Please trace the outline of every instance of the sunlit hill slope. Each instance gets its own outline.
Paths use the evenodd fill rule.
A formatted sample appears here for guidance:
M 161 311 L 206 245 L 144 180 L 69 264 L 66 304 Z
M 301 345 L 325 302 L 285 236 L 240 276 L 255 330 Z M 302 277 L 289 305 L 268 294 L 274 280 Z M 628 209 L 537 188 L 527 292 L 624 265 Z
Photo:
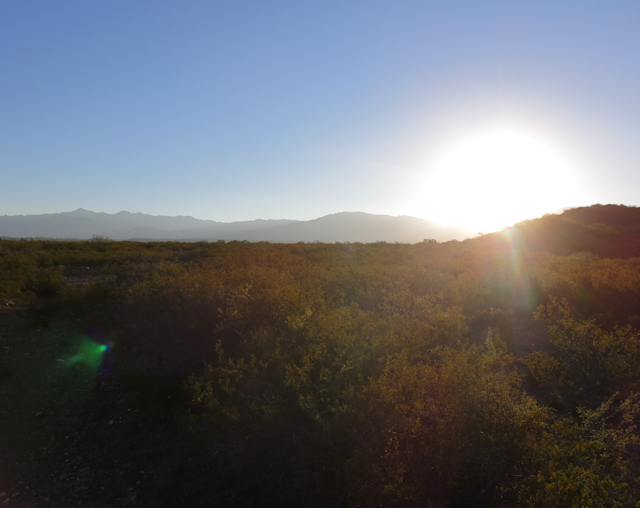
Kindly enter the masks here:
M 570 209 L 559 215 L 547 215 L 537 219 L 524 221 L 501 232 L 484 235 L 476 241 L 502 245 L 506 242 L 517 242 L 525 249 L 534 252 L 543 251 L 558 255 L 565 255 L 581 252 L 589 252 L 603 257 L 614 258 L 640 257 L 640 208 L 620 205 L 595 205 Z

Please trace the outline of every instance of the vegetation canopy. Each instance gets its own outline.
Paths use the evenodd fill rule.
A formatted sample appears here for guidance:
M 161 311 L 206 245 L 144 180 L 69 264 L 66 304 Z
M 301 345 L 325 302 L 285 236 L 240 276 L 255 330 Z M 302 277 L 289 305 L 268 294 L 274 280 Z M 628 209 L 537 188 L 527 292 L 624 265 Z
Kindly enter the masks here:
M 125 400 L 138 416 L 113 442 L 136 451 L 139 470 L 161 462 L 158 482 L 139 487 L 139 502 L 147 506 L 188 506 L 533 507 L 640 507 L 640 436 L 637 427 L 640 404 L 640 209 L 599 205 L 523 222 L 505 231 L 461 242 L 402 244 L 281 244 L 230 242 L 113 242 L 103 238 L 82 242 L 0 240 L 0 319 L 19 312 L 25 325 L 41 329 L 58 320 L 85 331 L 74 356 L 59 362 L 59 369 L 82 369 L 113 408 Z M 19 377 L 6 357 L 0 356 L 0 386 L 8 387 Z M 86 500 L 108 500 L 98 486 L 87 488 Z M 110 466 L 95 464 L 96 477 Z

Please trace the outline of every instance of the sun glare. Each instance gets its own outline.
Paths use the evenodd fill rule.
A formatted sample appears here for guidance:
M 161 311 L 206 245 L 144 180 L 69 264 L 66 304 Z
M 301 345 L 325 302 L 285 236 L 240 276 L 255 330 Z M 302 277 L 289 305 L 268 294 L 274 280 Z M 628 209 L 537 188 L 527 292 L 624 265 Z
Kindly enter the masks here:
M 416 210 L 425 219 L 445 225 L 464 225 L 486 233 L 498 230 L 522 220 L 533 218 L 552 212 L 564 207 L 582 204 L 583 196 L 572 170 L 558 155 L 534 139 L 512 131 L 499 131 L 475 137 L 461 144 L 445 155 L 426 179 Z

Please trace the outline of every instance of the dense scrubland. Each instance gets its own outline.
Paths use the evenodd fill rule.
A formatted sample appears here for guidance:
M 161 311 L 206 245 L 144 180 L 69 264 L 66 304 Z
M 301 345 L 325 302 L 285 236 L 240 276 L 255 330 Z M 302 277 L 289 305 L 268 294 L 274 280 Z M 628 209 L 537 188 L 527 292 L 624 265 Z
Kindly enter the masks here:
M 640 501 L 640 432 L 637 427 L 640 406 L 640 208 L 596 205 L 524 222 L 501 232 L 460 242 L 404 244 L 280 244 L 231 242 L 163 243 L 112 242 L 105 238 L 82 242 L 0 240 L 0 301 L 42 327 L 55 315 L 72 316 L 92 330 L 96 341 L 109 345 L 97 378 L 136 398 L 139 407 L 158 421 L 172 467 L 165 468 L 153 504 L 177 507 L 188 496 L 190 506 L 219 506 L 632 507 Z

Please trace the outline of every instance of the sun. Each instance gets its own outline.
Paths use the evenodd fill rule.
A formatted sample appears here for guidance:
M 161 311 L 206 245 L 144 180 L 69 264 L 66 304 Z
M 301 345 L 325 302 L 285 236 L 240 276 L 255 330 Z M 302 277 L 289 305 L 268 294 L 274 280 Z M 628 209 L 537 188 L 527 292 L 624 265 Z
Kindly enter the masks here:
M 444 155 L 435 168 L 425 179 L 419 200 L 415 205 L 416 214 L 428 220 L 445 225 L 464 225 L 486 233 L 499 230 L 522 220 L 534 218 L 568 206 L 576 206 L 583 203 L 583 193 L 571 168 L 561 157 L 533 138 L 513 131 L 497 131 L 471 138 Z

